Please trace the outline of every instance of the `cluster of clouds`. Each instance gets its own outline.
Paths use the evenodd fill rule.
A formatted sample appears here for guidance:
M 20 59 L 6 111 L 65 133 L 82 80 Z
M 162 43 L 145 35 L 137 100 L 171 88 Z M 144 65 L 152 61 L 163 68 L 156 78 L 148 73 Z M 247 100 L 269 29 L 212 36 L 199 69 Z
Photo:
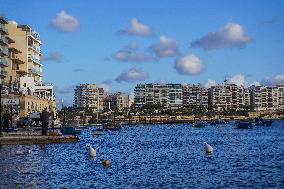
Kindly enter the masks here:
M 190 53 L 183 54 L 176 39 L 165 35 L 160 35 L 158 40 L 144 49 L 140 49 L 138 42 L 130 42 L 124 47 L 113 53 L 111 57 L 114 60 L 121 62 L 130 62 L 139 63 L 152 61 L 170 57 L 175 58 L 174 60 L 173 67 L 179 75 L 197 75 L 202 73 L 206 67 L 201 58 L 194 54 Z M 215 31 L 209 32 L 202 37 L 189 43 L 191 48 L 200 48 L 206 51 L 228 48 L 243 48 L 253 40 L 246 34 L 245 28 L 237 23 L 229 22 Z M 51 24 L 56 31 L 64 33 L 68 33 L 76 31 L 80 26 L 79 20 L 75 17 L 63 10 L 54 17 Z M 125 28 L 119 30 L 116 34 L 123 35 L 134 35 L 144 37 L 151 37 L 155 36 L 151 27 L 136 18 L 131 18 Z M 124 71 L 117 76 L 115 80 L 117 82 L 134 82 L 147 80 L 149 77 L 148 73 L 135 66 Z M 241 74 L 238 74 L 229 78 L 228 83 L 234 83 L 241 86 L 249 86 L 245 76 Z M 62 54 L 55 52 L 43 57 L 44 61 L 62 62 Z M 254 84 L 269 83 L 276 83 L 279 81 L 284 81 L 284 75 L 278 75 L 273 78 L 266 79 L 260 82 L 255 81 Z M 209 79 L 204 86 L 209 87 L 217 84 L 217 82 Z M 107 89 L 111 83 L 108 79 L 100 85 Z M 74 69 L 73 72 L 81 72 L 81 69 Z
M 205 50 L 211 50 L 225 48 L 241 48 L 251 42 L 251 38 L 247 36 L 244 29 L 241 25 L 234 23 L 228 23 L 217 31 L 215 32 L 211 32 L 206 35 L 198 40 L 194 41 L 191 43 L 191 47 L 196 48 L 196 47 L 201 48 Z
M 248 77 L 242 74 L 237 74 L 232 76 L 227 79 L 227 83 L 234 84 L 235 84 L 238 86 L 248 87 L 253 85 L 256 86 L 262 86 L 260 85 L 269 86 L 274 86 L 278 84 L 280 84 L 284 82 L 284 74 L 280 74 L 276 75 L 273 77 L 268 77 L 259 81 L 252 81 L 250 84 L 248 81 Z M 204 86 L 207 88 L 210 88 L 211 86 L 215 86 L 218 84 L 215 80 L 209 79 L 208 79 Z
M 138 44 L 134 42 L 129 43 L 127 46 L 119 50 L 112 55 L 112 59 L 123 62 L 134 62 L 139 63 L 171 57 L 175 58 L 173 67 L 178 74 L 185 75 L 197 75 L 202 73 L 205 69 L 205 65 L 200 57 L 194 54 L 190 53 L 185 54 L 181 53 L 178 42 L 173 38 L 165 35 L 161 35 L 158 41 L 147 47 L 144 52 L 138 49 Z M 199 39 L 191 42 L 190 45 L 191 48 L 200 48 L 206 51 L 227 48 L 242 48 L 249 44 L 252 40 L 246 33 L 244 28 L 240 24 L 229 22 L 220 28 L 216 31 L 210 32 Z M 140 22 L 137 18 L 132 18 L 126 28 L 122 29 L 117 32 L 120 34 L 128 35 L 147 36 L 153 36 L 153 32 L 150 26 Z M 243 79 L 240 75 L 233 78 L 232 77 L 230 82 L 239 82 L 243 85 L 247 85 Z M 124 78 L 130 75 L 132 71 L 138 68 L 132 68 L 127 71 L 120 74 L 119 79 L 123 74 Z M 137 79 L 129 78 L 130 79 L 115 80 L 121 82 L 121 81 L 130 82 L 141 81 L 141 78 Z M 149 77 L 141 77 L 146 79 Z M 213 83 L 209 83 L 209 85 Z

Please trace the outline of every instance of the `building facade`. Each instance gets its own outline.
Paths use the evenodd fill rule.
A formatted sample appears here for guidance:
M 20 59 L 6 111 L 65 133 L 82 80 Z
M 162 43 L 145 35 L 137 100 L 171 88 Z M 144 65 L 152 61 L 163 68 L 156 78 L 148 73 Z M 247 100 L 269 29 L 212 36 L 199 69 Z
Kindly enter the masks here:
M 96 84 L 81 84 L 77 86 L 76 86 L 74 90 L 74 97 L 73 106 L 76 108 L 89 108 L 93 110 L 94 112 L 101 111 L 103 110 L 104 106 L 105 93 L 103 88 L 99 88 Z
M 180 84 L 156 84 L 151 83 L 147 84 L 137 84 L 134 90 L 134 108 L 139 109 L 146 105 L 153 104 L 158 104 L 162 106 L 163 108 L 168 109 L 177 109 L 182 107 L 182 85 Z
M 18 108 L 20 116 L 25 116 L 32 112 L 37 112 L 41 111 L 45 108 L 56 113 L 56 104 L 53 86 L 52 84 L 45 84 L 42 80 L 42 65 L 40 61 L 41 54 L 40 45 L 41 47 L 41 42 L 39 34 L 33 30 L 29 25 L 19 25 L 14 21 L 9 21 L 3 22 L 3 18 L 1 16 L 1 27 L 0 31 L 5 30 L 5 32 L 1 32 L 1 38 L 6 38 L 5 55 L 1 52 L 1 70 L 4 74 L 1 78 L 3 98 L 10 98 L 19 99 L 20 103 Z M 2 64 L 5 63 L 5 66 Z
M 225 111 L 231 109 L 238 110 L 242 109 L 247 108 L 250 106 L 250 97 L 248 88 L 242 86 L 238 86 L 234 84 L 230 84 L 224 83 L 226 84 L 219 84 L 215 86 L 212 86 L 209 90 L 208 95 L 209 101 L 208 99 L 210 109 L 217 111 Z
M 130 106 L 129 101 L 130 103 L 129 96 L 127 93 L 117 92 L 118 93 L 109 94 L 105 99 L 105 106 L 104 110 L 107 111 L 113 111 L 124 112 L 129 110 Z
M 0 82 L 5 88 L 4 81 L 7 76 L 7 73 L 6 68 L 8 65 L 8 54 L 9 56 L 8 47 L 8 41 L 7 37 L 8 33 L 7 26 L 8 22 L 6 19 L 6 18 L 0 16 L 0 58 L 1 56 L 0 63 Z
M 208 89 L 203 86 L 202 87 L 199 83 L 198 85 L 192 84 L 186 84 L 182 85 L 183 104 L 183 107 L 188 108 L 198 107 L 202 107 L 208 109 Z

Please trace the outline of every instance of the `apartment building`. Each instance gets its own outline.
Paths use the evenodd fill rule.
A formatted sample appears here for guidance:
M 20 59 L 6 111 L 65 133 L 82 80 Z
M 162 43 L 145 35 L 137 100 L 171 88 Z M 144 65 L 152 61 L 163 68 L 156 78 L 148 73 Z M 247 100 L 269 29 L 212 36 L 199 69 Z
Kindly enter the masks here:
M 8 41 L 7 37 L 8 33 L 7 26 L 8 22 L 5 17 L 0 16 L 0 58 L 0 82 L 5 88 L 4 81 L 7 76 L 7 73 L 6 68 L 8 65 Z
M 134 107 L 137 109 L 142 108 L 144 105 L 149 104 L 159 104 L 163 106 L 164 108 L 173 109 L 177 109 L 181 107 L 182 107 L 182 88 L 181 84 L 161 84 L 151 83 L 147 84 L 137 84 L 134 90 Z
M 282 110 L 283 112 L 284 108 L 284 84 L 278 84 L 277 86 L 276 84 L 277 92 L 277 108 L 278 110 Z
M 271 86 L 251 86 L 250 89 L 250 95 L 252 107 L 257 111 L 270 110 L 283 110 L 283 92 L 284 86 L 282 83 L 281 85 L 277 85 L 273 87 Z
M 99 88 L 96 84 L 81 84 L 77 86 L 76 86 L 74 90 L 74 97 L 73 106 L 79 108 L 88 108 L 93 109 L 94 112 L 101 111 L 103 110 L 104 106 L 104 100 L 106 96 L 105 92 L 103 88 Z
M 182 85 L 183 106 L 186 107 L 203 107 L 207 109 L 208 109 L 208 89 L 207 89 L 199 84 L 195 85 L 196 84 L 186 84 Z
M 109 94 L 105 99 L 105 111 L 116 111 L 116 110 L 120 112 L 126 111 L 128 110 L 130 106 L 129 101 L 129 95 L 127 93 L 117 92 L 118 93 Z
M 249 91 L 246 87 L 240 86 L 238 86 L 234 84 L 230 84 L 224 83 L 226 84 L 219 84 L 215 86 L 212 86 L 209 90 L 208 97 L 209 95 L 209 105 L 211 109 L 219 111 L 224 111 L 230 109 L 239 110 L 247 107 L 250 106 L 250 98 Z
M 20 103 L 19 107 L 13 107 L 19 109 L 19 116 L 25 116 L 32 112 L 38 112 L 46 108 L 56 113 L 56 104 L 53 86 L 52 84 L 46 84 L 42 82 L 42 65 L 40 61 L 41 53 L 40 49 L 41 43 L 39 34 L 33 30 L 29 25 L 19 25 L 14 21 L 8 21 L 1 17 L 1 39 L 5 38 L 4 42 L 2 39 L 1 45 L 5 45 L 5 55 L 1 52 L 1 70 L 4 75 L 1 76 L 3 98 L 10 98 L 19 99 Z

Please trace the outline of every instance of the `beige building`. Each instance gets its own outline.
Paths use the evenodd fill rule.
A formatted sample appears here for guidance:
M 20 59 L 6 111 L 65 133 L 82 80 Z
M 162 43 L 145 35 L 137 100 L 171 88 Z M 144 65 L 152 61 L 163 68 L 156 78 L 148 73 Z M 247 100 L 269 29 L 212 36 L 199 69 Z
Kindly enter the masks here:
M 242 86 L 238 86 L 234 84 L 228 84 L 224 83 L 226 84 L 219 84 L 215 86 L 212 86 L 209 90 L 209 106 L 213 109 L 219 111 L 224 111 L 230 109 L 239 110 L 250 106 L 250 97 L 248 88 Z
M 129 99 L 129 95 L 126 93 L 120 92 L 116 92 L 118 93 L 109 94 L 105 99 L 105 108 L 103 108 L 107 111 L 113 111 L 118 110 L 116 111 L 122 112 L 126 111 L 130 108 Z
M 191 84 L 184 84 L 183 86 L 182 84 L 183 100 L 183 106 L 186 107 L 203 107 L 207 109 L 208 107 L 208 89 L 198 84 L 199 85 Z
M 103 110 L 104 106 L 104 104 L 105 92 L 103 88 L 99 88 L 96 84 L 80 84 L 80 85 L 75 87 L 74 92 L 74 97 L 73 106 L 77 108 L 88 108 L 93 109 L 94 112 L 101 111 Z
M 6 74 L 2 76 L 3 92 L 4 90 L 3 98 L 19 99 L 20 103 L 20 107 L 14 107 L 19 110 L 20 116 L 25 116 L 32 112 L 39 112 L 46 108 L 56 113 L 56 104 L 54 92 L 52 84 L 44 84 L 42 81 L 42 65 L 40 61 L 41 54 L 40 45 L 41 47 L 41 42 L 39 34 L 33 30 L 29 25 L 18 25 L 15 21 L 3 22 L 3 18 L 0 17 L 1 26 L 0 31 L 5 29 L 5 32 L 1 32 L 1 38 L 5 35 L 5 48 L 7 52 L 5 56 L 1 54 L 1 64 L 5 62 L 5 65 L 1 66 L 1 71 Z
M 7 26 L 8 23 L 6 19 L 5 18 L 0 16 L 0 82 L 2 85 L 3 86 L 5 78 L 7 77 L 7 73 L 6 68 L 8 65 L 8 41 L 7 37 L 8 33 Z M 5 85 L 4 86 L 5 88 Z
M 272 86 L 251 86 L 250 89 L 250 93 L 252 105 L 254 109 L 254 110 L 258 111 L 271 110 L 284 110 L 284 84 L 278 84 L 280 85 Z

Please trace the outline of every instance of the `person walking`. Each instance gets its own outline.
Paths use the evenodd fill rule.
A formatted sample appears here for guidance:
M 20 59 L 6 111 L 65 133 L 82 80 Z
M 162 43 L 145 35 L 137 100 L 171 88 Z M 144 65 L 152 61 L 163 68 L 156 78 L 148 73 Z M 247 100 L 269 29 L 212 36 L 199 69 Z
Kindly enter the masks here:
M 8 130 L 10 123 L 11 118 L 7 110 L 6 110 L 5 114 L 3 116 L 3 130 L 7 132 L 8 132 Z
M 54 120 L 55 118 L 53 110 L 50 114 L 51 126 L 51 127 L 54 133 L 55 130 L 54 125 Z
M 49 113 L 47 110 L 47 108 L 44 108 L 44 109 L 41 114 L 40 119 L 41 117 L 42 127 L 42 135 L 47 135 L 47 134 L 49 119 L 50 114 Z

